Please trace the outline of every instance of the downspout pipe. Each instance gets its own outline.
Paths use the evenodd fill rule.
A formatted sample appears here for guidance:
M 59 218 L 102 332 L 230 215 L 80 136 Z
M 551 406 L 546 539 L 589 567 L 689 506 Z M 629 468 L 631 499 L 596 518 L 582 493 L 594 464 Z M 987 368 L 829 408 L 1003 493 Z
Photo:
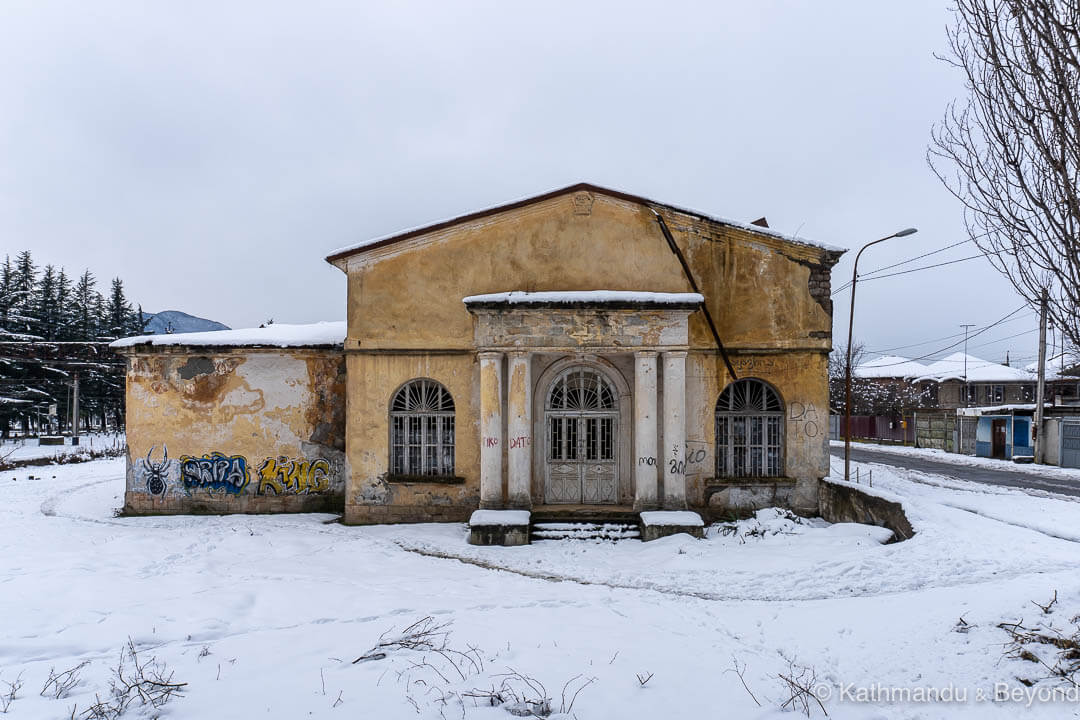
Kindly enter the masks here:
M 674 239 L 662 216 L 654 210 L 654 214 L 669 247 L 681 264 L 685 276 L 694 292 L 703 295 L 683 254 Z M 718 350 L 733 381 L 738 379 L 737 374 L 723 345 L 707 304 L 702 302 L 701 307 L 710 330 L 712 334 Z

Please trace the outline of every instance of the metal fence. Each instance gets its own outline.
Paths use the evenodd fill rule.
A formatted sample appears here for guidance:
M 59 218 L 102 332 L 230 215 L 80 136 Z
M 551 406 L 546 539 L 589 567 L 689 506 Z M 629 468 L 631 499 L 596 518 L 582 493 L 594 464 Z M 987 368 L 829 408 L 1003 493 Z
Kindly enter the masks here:
M 851 416 L 851 438 L 861 440 L 869 440 L 902 444 L 913 444 L 915 440 L 915 425 L 913 417 L 882 416 Z M 840 415 L 830 415 L 830 437 L 834 440 L 843 440 L 845 436 L 844 429 L 844 417 Z

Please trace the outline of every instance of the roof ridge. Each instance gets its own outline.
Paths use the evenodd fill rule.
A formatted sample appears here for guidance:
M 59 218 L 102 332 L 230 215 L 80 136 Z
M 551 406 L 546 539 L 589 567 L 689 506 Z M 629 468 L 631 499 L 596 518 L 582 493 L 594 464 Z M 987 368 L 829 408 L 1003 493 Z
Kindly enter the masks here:
M 647 206 L 654 206 L 697 217 L 704 220 L 733 227 L 751 233 L 775 238 L 795 244 L 818 248 L 831 252 L 847 252 L 843 248 L 809 240 L 800 236 L 786 234 L 773 229 L 718 216 L 689 208 L 658 201 L 642 196 L 586 182 L 579 182 L 570 185 L 512 201 L 502 203 L 430 223 L 399 231 L 336 249 L 326 256 L 325 261 L 332 263 L 357 253 L 382 247 L 467 222 L 540 202 L 574 192 L 587 191 Z

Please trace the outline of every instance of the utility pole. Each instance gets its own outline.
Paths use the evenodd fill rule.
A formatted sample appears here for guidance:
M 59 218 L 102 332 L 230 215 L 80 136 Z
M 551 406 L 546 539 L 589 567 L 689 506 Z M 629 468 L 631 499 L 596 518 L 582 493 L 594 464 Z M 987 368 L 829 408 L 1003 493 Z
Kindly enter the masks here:
M 1042 463 L 1042 433 L 1045 387 L 1046 335 L 1047 323 L 1048 291 L 1044 287 L 1040 301 L 1039 351 L 1038 364 L 1038 380 L 1036 398 L 1036 407 L 1033 433 L 1034 437 L 1034 463 Z
M 79 372 L 75 370 L 74 374 L 73 397 L 73 434 L 72 445 L 79 445 Z
M 964 383 L 964 406 L 967 407 L 969 403 L 969 399 L 970 395 L 969 391 L 967 375 L 967 348 L 969 328 L 976 326 L 973 324 L 960 324 L 964 329 L 965 336 L 964 343 L 964 371 L 963 375 Z

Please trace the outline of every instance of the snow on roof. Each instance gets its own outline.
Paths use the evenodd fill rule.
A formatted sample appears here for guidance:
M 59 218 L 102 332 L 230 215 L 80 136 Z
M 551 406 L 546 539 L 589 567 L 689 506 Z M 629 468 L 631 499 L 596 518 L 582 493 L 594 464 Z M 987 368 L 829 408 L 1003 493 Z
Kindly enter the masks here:
M 1070 351 L 1066 351 L 1046 358 L 1046 377 L 1047 381 L 1064 380 L 1077 380 L 1076 370 L 1080 364 L 1080 356 Z M 1038 362 L 1034 361 L 1025 366 L 1025 370 L 1035 375 L 1038 371 Z
M 883 378 L 905 378 L 925 375 L 928 367 L 920 363 L 901 356 L 883 356 L 861 364 L 854 368 L 853 375 L 857 377 L 870 379 Z
M 550 291 L 536 292 L 514 291 L 468 296 L 462 299 L 465 304 L 571 304 L 584 303 L 697 305 L 704 301 L 703 295 L 696 293 L 671 293 L 603 290 L 586 291 Z
M 110 344 L 111 348 L 123 348 L 141 345 L 162 346 L 186 345 L 195 346 L 240 347 L 244 346 L 289 347 L 342 346 L 346 335 L 346 323 L 341 321 L 306 324 L 292 324 L 276 323 L 263 327 L 257 328 L 138 336 L 120 339 Z
M 948 380 L 964 380 L 966 375 L 966 382 L 1031 382 L 1037 378 L 1025 369 L 1006 366 L 959 352 L 934 362 L 927 366 L 925 374 L 916 379 L 928 379 L 940 382 Z
M 1037 407 L 1037 403 L 1014 403 L 1010 404 L 1001 404 L 973 407 L 957 408 L 957 414 L 967 416 L 979 416 L 987 414 L 1002 413 L 1010 413 L 1014 411 L 1034 411 Z M 1052 403 L 1046 402 L 1043 407 L 1049 408 L 1052 407 Z
M 753 233 L 775 237 L 790 242 L 836 252 L 847 252 L 844 248 L 810 240 L 800 236 L 782 233 L 770 228 L 725 218 L 684 207 L 669 204 L 587 183 L 579 183 L 573 185 L 499 204 L 468 213 L 366 240 L 336 249 L 326 256 L 328 262 L 356 252 L 436 230 L 528 204 L 577 191 L 589 191 L 644 204 L 662 207 Z

